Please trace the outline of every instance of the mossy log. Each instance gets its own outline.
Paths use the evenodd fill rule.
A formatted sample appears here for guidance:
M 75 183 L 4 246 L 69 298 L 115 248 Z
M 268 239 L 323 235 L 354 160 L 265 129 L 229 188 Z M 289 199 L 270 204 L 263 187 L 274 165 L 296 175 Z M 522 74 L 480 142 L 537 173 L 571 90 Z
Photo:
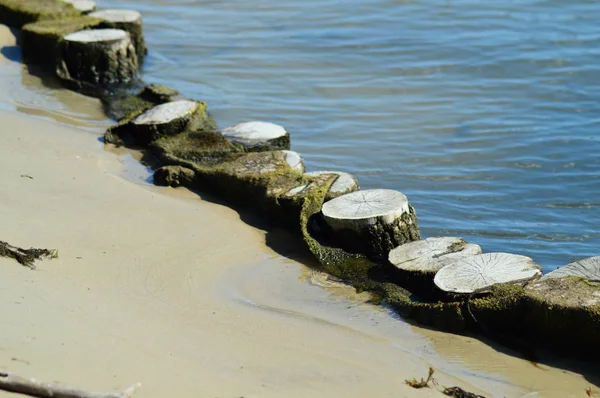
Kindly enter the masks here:
M 446 265 L 438 271 L 433 281 L 442 291 L 454 293 L 465 293 L 469 294 L 482 292 L 490 289 L 493 284 L 525 283 L 541 276 L 541 267 L 534 262 L 530 257 L 505 253 L 489 253 L 471 256 L 455 258 L 447 261 Z
M 317 177 L 326 174 L 330 174 L 335 176 L 335 181 L 331 186 L 329 191 L 326 197 L 326 200 L 330 200 L 340 196 L 360 190 L 360 186 L 359 186 L 358 181 L 354 176 L 350 174 L 345 172 L 331 171 L 314 171 L 306 173 L 306 177 Z
M 348 251 L 359 252 L 372 256 L 383 258 L 387 258 L 389 251 L 398 246 L 419 239 L 420 237 L 416 215 L 404 194 L 392 190 L 379 189 L 360 191 L 344 195 L 324 203 L 322 211 L 326 224 L 330 227 L 332 239 L 341 247 Z
M 136 50 L 136 53 L 138 57 L 138 62 L 141 66 L 144 56 L 148 53 L 143 34 L 142 16 L 138 11 L 121 9 L 107 9 L 91 13 L 90 16 L 97 18 L 103 21 L 101 26 L 102 28 L 119 29 L 127 31 L 130 34 L 131 40 Z
M 76 9 L 85 14 L 87 14 L 95 10 L 96 8 L 96 2 L 92 0 L 61 0 L 62 2 L 67 3 L 71 5 Z
M 545 275 L 541 279 L 543 280 L 553 278 L 559 278 L 567 276 L 573 276 L 580 277 L 589 281 L 596 282 L 600 282 L 600 256 L 596 256 L 576 261 L 559 268 Z
M 46 19 L 59 19 L 78 16 L 82 13 L 70 4 L 57 0 L 0 0 L 0 22 L 9 26 L 19 28 L 28 23 Z
M 164 103 L 182 99 L 178 91 L 162 85 L 149 84 L 145 86 L 135 94 L 131 95 L 127 93 L 121 95 L 113 93 L 107 96 L 101 98 L 105 112 L 108 116 L 118 121 L 121 121 L 134 114 L 136 115 L 153 107 Z
M 166 136 L 171 136 L 186 132 L 211 131 L 216 130 L 216 122 L 206 114 L 206 104 L 202 102 L 185 100 L 179 100 L 158 105 L 142 113 L 133 114 L 116 125 L 109 128 L 105 134 L 105 138 L 107 142 L 119 145 L 123 143 L 145 147 L 153 141 Z
M 268 122 L 254 121 L 239 124 L 225 129 L 221 132 L 226 138 L 243 146 L 249 151 L 290 150 L 290 135 L 282 126 Z
M 136 54 L 128 33 L 122 30 L 114 29 L 92 29 L 77 32 L 64 36 L 61 47 L 59 63 L 57 67 L 58 76 L 70 84 L 74 84 L 80 87 L 90 86 L 95 87 L 106 87 L 133 82 L 137 77 L 139 67 Z
M 195 172 L 188 168 L 180 166 L 163 166 L 154 172 L 153 181 L 155 185 L 177 187 L 181 186 L 188 187 L 195 187 Z
M 101 20 L 87 16 L 77 16 L 58 19 L 43 20 L 27 24 L 22 27 L 21 43 L 23 58 L 26 63 L 38 64 L 47 69 L 55 70 L 59 59 L 61 41 L 64 36 L 81 30 L 97 28 L 100 24 Z

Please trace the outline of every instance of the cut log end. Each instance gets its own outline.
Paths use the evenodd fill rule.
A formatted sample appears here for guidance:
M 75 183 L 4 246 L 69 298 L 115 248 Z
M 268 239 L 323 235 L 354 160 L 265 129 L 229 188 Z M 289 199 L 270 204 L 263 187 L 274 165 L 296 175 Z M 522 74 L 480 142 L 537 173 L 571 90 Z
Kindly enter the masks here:
M 325 203 L 322 208 L 323 218 L 332 231 L 332 237 L 341 247 L 354 252 L 358 251 L 370 255 L 387 258 L 389 251 L 402 244 L 416 240 L 420 238 L 416 216 L 413 209 L 409 205 L 406 196 L 399 192 L 391 190 L 379 189 L 360 191 L 340 196 Z
M 95 10 L 96 8 L 96 2 L 92 0 L 60 0 L 64 3 L 66 3 L 70 4 L 76 9 L 83 13 L 89 13 Z
M 439 270 L 434 279 L 434 283 L 443 291 L 457 293 L 464 293 L 468 294 L 486 291 L 492 286 L 496 284 L 525 283 L 541 276 L 541 267 L 528 257 L 505 253 L 488 253 L 449 260 L 444 267 Z
M 326 197 L 326 200 L 330 200 L 346 194 L 358 191 L 360 188 L 357 179 L 352 175 L 348 173 L 343 172 L 331 171 L 315 171 L 311 172 L 305 173 L 306 176 L 311 177 L 317 177 L 321 176 L 325 174 L 331 174 L 337 176 L 337 177 L 333 184 L 332 184 Z
M 267 150 L 282 149 L 287 150 L 290 146 L 289 134 L 282 126 L 268 122 L 254 121 L 239 124 L 225 129 L 221 132 L 223 136 L 232 141 L 242 145 L 249 150 Z
M 304 173 L 305 169 L 305 165 L 304 160 L 297 152 L 288 150 L 284 150 L 282 151 L 285 155 L 285 157 L 286 161 L 291 168 L 301 174 Z
M 187 117 L 191 115 L 196 110 L 198 103 L 193 101 L 183 100 L 170 102 L 164 104 L 158 105 L 143 113 L 132 120 L 132 123 L 136 125 L 154 125 L 170 123 L 179 119 Z
M 596 256 L 576 261 L 559 268 L 543 276 L 541 279 L 546 280 L 546 279 L 559 278 L 567 276 L 573 276 L 580 277 L 593 282 L 600 282 L 600 256 Z
M 122 30 L 118 29 L 92 29 L 90 30 L 86 30 L 75 32 L 65 36 L 64 40 L 69 42 L 86 43 L 103 43 L 118 42 L 124 40 L 128 38 L 128 33 Z
M 462 257 L 475 255 L 483 253 L 479 245 L 469 244 L 461 238 L 451 237 L 436 237 L 412 242 L 399 246 L 391 251 L 388 258 L 391 264 L 399 269 L 409 271 L 432 272 L 437 272 L 444 266 L 447 261 Z
M 116 9 L 109 9 L 105 10 L 102 10 L 91 13 L 90 16 L 114 23 L 118 22 L 123 23 L 141 23 L 142 18 L 140 13 L 134 10 Z

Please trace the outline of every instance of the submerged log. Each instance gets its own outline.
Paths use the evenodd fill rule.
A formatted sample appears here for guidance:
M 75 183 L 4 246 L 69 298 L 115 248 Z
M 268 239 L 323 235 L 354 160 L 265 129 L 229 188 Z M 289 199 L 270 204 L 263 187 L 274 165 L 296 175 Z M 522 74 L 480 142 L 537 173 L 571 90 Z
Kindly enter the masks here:
M 522 283 L 530 281 L 541 276 L 541 267 L 528 257 L 505 253 L 489 253 L 453 259 L 437 272 L 433 281 L 442 291 L 456 293 L 474 293 L 486 291 L 495 284 L 507 284 Z
M 126 143 L 136 145 L 146 146 L 153 141 L 166 136 L 171 136 L 185 132 L 211 131 L 216 129 L 216 122 L 206 114 L 206 104 L 202 102 L 185 100 L 179 100 L 158 105 L 138 115 L 124 120 L 118 124 L 109 128 L 105 135 L 106 142 L 116 144 Z
M 37 397 L 52 398 L 129 398 L 141 387 L 141 383 L 137 383 L 121 392 L 110 393 L 90 392 L 78 389 L 55 383 L 44 383 L 32 378 L 28 379 L 21 377 L 11 373 L 4 372 L 0 372 L 0 390 Z
M 63 38 L 59 64 L 57 68 L 57 75 L 64 80 L 82 86 L 89 85 L 102 87 L 131 82 L 136 79 L 139 67 L 136 54 L 128 33 L 122 30 L 114 29 L 93 29 L 71 33 Z
M 389 251 L 402 244 L 420 239 L 416 215 L 405 195 L 397 191 L 381 189 L 354 192 L 341 196 L 325 203 L 322 208 L 322 212 L 325 222 L 332 230 L 331 237 L 336 244 L 351 252 L 359 252 L 373 256 L 387 258 Z
M 22 27 L 21 39 L 21 43 L 23 58 L 26 63 L 31 63 L 41 65 L 42 67 L 54 70 L 56 67 L 60 52 L 60 42 L 64 36 L 82 30 L 94 28 L 100 26 L 101 20 L 87 16 L 77 16 L 67 18 L 43 20 L 27 24 Z
M 567 276 L 573 276 L 580 277 L 593 282 L 600 282 L 600 256 L 596 256 L 576 261 L 559 268 L 545 275 L 541 279 L 543 280 L 553 278 L 559 278 Z
M 61 0 L 62 2 L 67 3 L 71 5 L 76 9 L 85 14 L 89 13 L 95 10 L 96 8 L 96 2 L 92 0 Z
M 141 64 L 145 55 L 147 54 L 147 49 L 143 35 L 142 18 L 141 14 L 137 11 L 133 10 L 117 9 L 108 9 L 94 12 L 89 15 L 92 17 L 97 18 L 103 21 L 101 26 L 102 28 L 119 29 L 127 31 L 130 34 L 131 40 L 136 50 L 136 53 L 138 57 L 138 63 Z
M 357 179 L 352 175 L 348 173 L 344 172 L 330 171 L 316 171 L 312 172 L 304 173 L 308 177 L 318 177 L 325 174 L 330 174 L 336 176 L 334 183 L 332 184 L 326 197 L 326 200 L 330 200 L 345 194 L 355 192 L 360 189 Z
M 78 10 L 71 5 L 58 0 L 0 0 L 0 22 L 9 26 L 20 28 L 25 24 L 45 19 L 58 19 L 77 16 L 81 15 L 81 11 Z
M 268 122 L 254 121 L 239 124 L 225 129 L 221 132 L 227 139 L 242 145 L 249 151 L 287 150 L 290 149 L 290 135 L 282 126 Z
M 408 243 L 400 246 L 392 250 L 389 254 L 388 258 L 390 263 L 399 269 L 407 271 L 413 271 L 431 273 L 436 273 L 445 265 L 447 261 L 462 257 L 476 255 L 482 253 L 481 246 L 474 244 L 469 244 L 461 238 L 449 237 L 434 237 Z

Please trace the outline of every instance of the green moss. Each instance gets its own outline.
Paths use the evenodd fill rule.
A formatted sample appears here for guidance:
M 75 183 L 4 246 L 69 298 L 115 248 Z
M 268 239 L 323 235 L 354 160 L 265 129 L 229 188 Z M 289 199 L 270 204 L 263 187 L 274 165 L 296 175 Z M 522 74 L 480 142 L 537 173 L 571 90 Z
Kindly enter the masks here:
M 58 19 L 43 20 L 24 25 L 22 29 L 21 43 L 24 61 L 28 63 L 33 63 L 42 65 L 42 66 L 55 68 L 56 65 L 60 42 L 63 36 L 80 30 L 89 29 L 96 27 L 100 24 L 101 20 L 87 16 L 77 16 Z
M 71 5 L 57 0 L 0 0 L 0 23 L 19 28 L 26 24 L 40 20 L 47 19 L 59 19 L 81 15 L 80 11 L 76 9 Z
M 154 176 L 154 183 L 158 185 L 175 187 L 184 186 L 188 187 L 195 185 L 195 173 L 193 170 L 180 166 L 164 166 L 155 171 Z
M 215 164 L 232 158 L 232 155 L 243 153 L 243 148 L 239 145 L 226 140 L 220 133 L 202 131 L 200 132 L 188 132 L 172 136 L 159 139 L 150 144 L 149 149 L 162 160 L 167 159 L 168 156 L 173 159 L 177 159 L 202 164 Z
M 163 85 L 149 84 L 144 87 L 138 94 L 139 97 L 143 99 L 157 104 L 171 101 L 175 97 L 179 95 L 179 92 L 176 90 Z
M 122 121 L 132 114 L 147 110 L 157 105 L 178 99 L 179 91 L 160 85 L 149 84 L 145 86 L 135 94 L 131 95 L 127 92 L 123 95 L 118 93 L 105 96 L 101 98 L 105 112 L 110 117 L 118 121 Z

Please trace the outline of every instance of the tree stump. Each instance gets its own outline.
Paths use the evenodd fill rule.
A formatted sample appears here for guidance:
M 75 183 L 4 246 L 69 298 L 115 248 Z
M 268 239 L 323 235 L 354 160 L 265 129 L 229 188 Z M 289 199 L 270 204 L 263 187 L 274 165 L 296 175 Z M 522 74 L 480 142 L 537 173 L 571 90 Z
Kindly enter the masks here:
M 214 122 L 206 113 L 206 103 L 187 100 L 179 100 L 158 105 L 130 119 L 127 119 L 108 129 L 105 138 L 107 142 L 118 144 L 125 143 L 144 146 L 161 137 L 170 136 L 185 132 L 194 132 L 213 131 L 216 126 Z
M 247 151 L 290 150 L 290 135 L 282 126 L 268 122 L 254 121 L 239 124 L 225 129 L 221 132 L 227 139 L 240 144 L 245 147 Z
M 62 2 L 70 4 L 76 9 L 85 14 L 89 13 L 95 10 L 96 8 L 96 2 L 92 0 L 61 0 Z
M 339 197 L 325 203 L 322 208 L 322 213 L 325 221 L 331 230 L 331 238 L 333 242 L 348 251 L 364 253 L 371 256 L 387 258 L 389 251 L 402 244 L 416 240 L 420 238 L 417 220 L 414 210 L 409 204 L 406 196 L 397 191 L 381 189 L 354 192 Z
M 44 19 L 58 19 L 78 16 L 82 13 L 72 6 L 66 3 L 55 0 L 0 0 L 0 22 L 9 26 L 20 28 L 25 24 Z
M 438 271 L 433 281 L 442 291 L 456 293 L 476 293 L 485 291 L 495 284 L 511 284 L 528 282 L 541 276 L 541 267 L 528 257 L 505 253 L 489 253 L 459 258 L 448 261 L 446 265 Z
M 141 14 L 137 11 L 133 10 L 117 9 L 108 9 L 91 13 L 90 16 L 102 20 L 101 28 L 120 29 L 128 32 L 135 48 L 138 58 L 138 62 L 141 66 L 144 57 L 147 53 L 147 49 L 143 35 L 142 18 Z
M 331 174 L 337 176 L 335 181 L 330 188 L 329 192 L 327 193 L 326 200 L 330 200 L 345 194 L 355 192 L 360 189 L 357 179 L 352 175 L 348 173 L 344 172 L 330 171 L 316 171 L 312 172 L 305 173 L 306 176 L 311 177 L 318 177 L 325 174 Z
M 407 243 L 396 248 L 391 251 L 388 258 L 391 264 L 400 270 L 430 273 L 436 273 L 445 265 L 447 261 L 462 257 L 476 255 L 482 253 L 481 246 L 474 244 L 469 244 L 461 238 L 449 237 L 434 237 Z
M 305 170 L 305 167 L 304 160 L 297 152 L 288 150 L 282 150 L 285 154 L 286 161 L 292 169 L 296 171 L 301 174 L 303 174 Z
M 600 282 L 600 256 L 596 256 L 576 261 L 559 268 L 543 276 L 541 279 L 544 280 L 552 278 L 560 278 L 566 276 L 577 276 L 593 282 Z
M 57 70 L 57 75 L 66 81 L 104 87 L 133 81 L 137 76 L 139 66 L 135 49 L 132 44 L 128 33 L 122 30 L 114 29 L 93 29 L 76 32 L 63 37 L 61 57 Z

